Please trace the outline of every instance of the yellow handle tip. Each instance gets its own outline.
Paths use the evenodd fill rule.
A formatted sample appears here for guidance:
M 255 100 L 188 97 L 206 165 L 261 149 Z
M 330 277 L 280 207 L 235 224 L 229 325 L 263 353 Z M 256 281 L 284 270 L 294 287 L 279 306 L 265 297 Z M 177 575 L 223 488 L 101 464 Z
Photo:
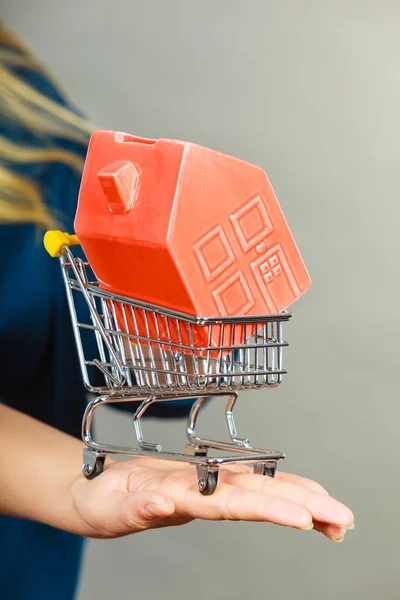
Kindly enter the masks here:
M 51 257 L 58 257 L 62 255 L 65 246 L 78 245 L 80 241 L 76 235 L 71 235 L 67 233 L 56 230 L 50 230 L 45 233 L 44 240 L 44 245 L 46 250 Z

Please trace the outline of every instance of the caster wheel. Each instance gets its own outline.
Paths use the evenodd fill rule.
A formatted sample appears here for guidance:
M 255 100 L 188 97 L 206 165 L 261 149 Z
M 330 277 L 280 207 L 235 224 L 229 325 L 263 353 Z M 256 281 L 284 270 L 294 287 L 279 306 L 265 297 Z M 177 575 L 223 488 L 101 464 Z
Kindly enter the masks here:
M 273 478 L 275 477 L 276 469 L 276 465 L 274 466 L 266 466 L 264 469 L 264 476 L 267 476 Z
M 199 490 L 202 495 L 207 496 L 213 494 L 217 486 L 218 480 L 218 474 L 216 471 L 215 473 L 209 472 L 206 479 L 198 479 L 198 486 Z
M 89 480 L 91 480 L 95 478 L 103 472 L 104 468 L 105 457 L 103 455 L 102 457 L 98 457 L 96 458 L 93 470 L 89 473 L 89 466 L 85 464 L 82 469 L 82 471 L 85 477 Z
M 271 462 L 261 463 L 256 463 L 254 466 L 254 473 L 273 478 L 275 477 L 275 475 L 277 467 L 277 462 L 273 461 L 269 461 Z

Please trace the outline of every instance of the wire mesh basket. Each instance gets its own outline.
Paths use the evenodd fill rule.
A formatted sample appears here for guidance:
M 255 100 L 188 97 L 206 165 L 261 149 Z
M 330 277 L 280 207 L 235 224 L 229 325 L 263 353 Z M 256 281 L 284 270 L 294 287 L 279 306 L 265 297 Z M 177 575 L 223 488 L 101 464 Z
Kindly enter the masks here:
M 101 288 L 85 258 L 76 257 L 69 246 L 79 243 L 76 237 L 58 232 L 48 232 L 46 247 L 52 256 L 59 256 L 83 378 L 87 390 L 97 395 L 88 405 L 83 419 L 82 433 L 85 443 L 83 472 L 89 479 L 101 473 L 106 454 L 151 455 L 172 460 L 184 460 L 197 465 L 199 489 L 203 494 L 212 494 L 217 484 L 219 465 L 229 462 L 252 462 L 255 472 L 274 476 L 277 462 L 285 456 L 280 452 L 256 449 L 251 446 L 249 440 L 238 437 L 233 416 L 233 408 L 239 391 L 272 388 L 280 384 L 286 372 L 283 366 L 283 348 L 288 345 L 283 338 L 283 323 L 290 319 L 291 314 L 286 312 L 276 315 L 198 318 L 107 292 Z M 140 420 L 152 402 L 196 398 L 189 417 L 187 429 L 188 443 L 185 454 L 163 452 L 161 445 L 144 441 Z M 138 448 L 125 448 L 96 443 L 91 437 L 91 422 L 94 410 L 100 405 L 115 402 L 126 402 L 140 399 L 141 403 L 133 418 Z M 195 435 L 195 424 L 200 408 L 210 396 L 226 396 L 228 400 L 225 413 L 230 439 L 229 443 L 206 440 Z M 207 455 L 210 448 L 233 452 L 233 456 L 212 458 Z M 77 294 L 84 296 L 86 311 L 78 310 Z M 56 236 L 56 250 L 48 248 Z M 95 343 L 88 343 L 88 336 L 94 336 Z

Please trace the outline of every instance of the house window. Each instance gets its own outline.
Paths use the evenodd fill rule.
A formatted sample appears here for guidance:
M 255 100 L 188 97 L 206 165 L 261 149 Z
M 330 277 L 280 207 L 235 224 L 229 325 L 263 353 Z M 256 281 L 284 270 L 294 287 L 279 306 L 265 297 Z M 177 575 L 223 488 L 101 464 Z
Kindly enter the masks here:
M 235 260 L 234 255 L 222 226 L 219 225 L 202 237 L 193 247 L 193 249 L 198 260 L 206 282 L 208 283 L 215 279 L 218 275 L 222 274 Z
M 247 252 L 263 240 L 273 232 L 273 226 L 264 203 L 259 195 L 246 202 L 238 211 L 230 215 L 230 219 L 237 238 L 244 252 Z

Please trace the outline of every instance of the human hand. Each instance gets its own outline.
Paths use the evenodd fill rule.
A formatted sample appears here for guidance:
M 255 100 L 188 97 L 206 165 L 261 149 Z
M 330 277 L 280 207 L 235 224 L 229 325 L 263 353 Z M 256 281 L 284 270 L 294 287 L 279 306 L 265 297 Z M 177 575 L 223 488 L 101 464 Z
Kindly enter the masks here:
M 214 520 L 238 520 L 260 522 L 269 522 L 302 530 L 315 529 L 334 541 L 343 541 L 346 531 L 354 528 L 354 516 L 348 508 L 333 498 L 316 482 L 294 475 L 277 472 L 274 479 L 255 474 L 246 466 L 237 464 L 221 468 L 217 490 L 211 496 L 202 496 L 198 490 L 195 468 L 191 465 L 166 461 L 154 458 L 141 458 L 135 460 L 107 463 L 102 474 L 89 482 L 82 476 L 73 483 L 72 496 L 75 509 L 87 527 L 87 537 L 114 538 L 151 529 L 185 524 L 195 519 Z

